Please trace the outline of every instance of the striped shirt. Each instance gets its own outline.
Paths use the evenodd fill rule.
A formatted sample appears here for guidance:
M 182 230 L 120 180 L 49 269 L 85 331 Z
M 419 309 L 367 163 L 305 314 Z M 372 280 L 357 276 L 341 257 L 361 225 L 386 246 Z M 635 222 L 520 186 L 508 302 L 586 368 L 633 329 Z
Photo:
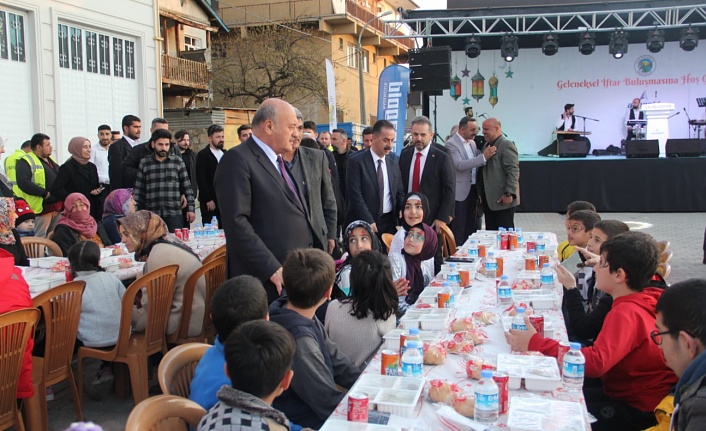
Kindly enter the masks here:
M 143 158 L 140 162 L 135 183 L 134 196 L 137 209 L 151 211 L 162 217 L 182 216 L 181 203 L 181 195 L 185 195 L 188 202 L 187 211 L 195 212 L 193 191 L 187 170 L 183 160 L 170 154 L 164 161 L 160 162 L 153 155 Z

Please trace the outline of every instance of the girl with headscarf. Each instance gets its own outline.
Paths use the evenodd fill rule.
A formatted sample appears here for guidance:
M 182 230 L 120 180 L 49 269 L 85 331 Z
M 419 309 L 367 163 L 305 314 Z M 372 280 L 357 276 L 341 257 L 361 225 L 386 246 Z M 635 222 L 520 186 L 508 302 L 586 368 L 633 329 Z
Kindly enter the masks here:
M 390 246 L 389 254 L 399 253 L 403 250 L 406 234 L 412 226 L 420 223 L 424 223 L 431 226 L 432 222 L 430 213 L 428 200 L 424 194 L 417 192 L 410 192 L 405 196 L 403 206 L 402 227 L 394 236 Z M 428 272 L 435 274 L 434 257 L 423 262 L 423 265 Z
M 423 222 L 410 227 L 405 236 L 404 246 L 401 252 L 390 253 L 389 258 L 392 266 L 394 278 L 403 277 L 409 282 L 410 288 L 405 298 L 400 297 L 400 302 L 399 311 L 405 312 L 408 306 L 415 303 L 419 295 L 425 287 L 429 285 L 434 275 L 423 262 L 434 257 L 438 241 L 437 236 L 433 228 Z
M 135 212 L 135 202 L 132 195 L 132 189 L 117 189 L 110 192 L 106 198 L 103 207 L 102 219 L 101 223 L 112 242 L 116 244 L 121 242 L 116 221 L 121 218 L 131 213 Z
M 0 249 L 4 249 L 14 256 L 15 265 L 22 266 L 29 266 L 29 262 L 21 242 L 19 234 L 15 228 L 15 224 L 16 216 L 14 199 L 6 197 L 0 197 Z
M 108 236 L 102 226 L 97 223 L 90 213 L 91 204 L 85 196 L 79 193 L 72 193 L 64 200 L 64 209 L 54 231 L 54 237 L 53 241 L 57 243 L 61 249 L 64 256 L 68 256 L 69 249 L 75 244 L 81 241 L 93 241 L 100 247 L 104 247 L 113 244 Z
M 201 265 L 199 258 L 190 248 L 175 236 L 169 233 L 166 224 L 158 215 L 146 210 L 140 210 L 117 220 L 118 227 L 122 240 L 129 252 L 135 252 L 135 260 L 145 262 L 144 273 L 174 264 L 179 265 L 166 334 L 170 335 L 178 330 L 182 310 L 184 287 L 188 279 Z M 190 337 L 198 335 L 201 331 L 205 309 L 205 278 L 200 278 L 196 285 L 193 299 L 188 333 Z M 136 331 L 143 331 L 146 323 L 146 315 L 143 308 L 136 309 L 133 315 L 133 326 Z
M 70 142 L 68 148 L 71 157 L 60 167 L 59 172 L 51 188 L 50 192 L 56 199 L 65 200 L 71 193 L 81 193 L 90 203 L 91 210 L 90 214 L 96 221 L 100 221 L 103 211 L 100 196 L 104 189 L 100 185 L 96 165 L 90 162 L 91 152 L 91 144 L 89 140 L 84 137 L 73 137 Z

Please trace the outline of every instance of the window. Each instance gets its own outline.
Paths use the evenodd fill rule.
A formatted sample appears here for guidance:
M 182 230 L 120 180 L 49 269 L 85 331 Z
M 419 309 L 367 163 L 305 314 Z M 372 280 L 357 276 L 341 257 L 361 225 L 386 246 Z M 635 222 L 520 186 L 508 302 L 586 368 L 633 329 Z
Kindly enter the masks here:
M 364 49 L 362 51 L 362 64 L 363 72 L 368 73 L 369 73 L 369 51 L 368 51 Z
M 191 36 L 185 35 L 184 38 L 184 50 L 189 51 L 198 50 L 202 49 L 202 44 L 201 39 Z
M 26 61 L 24 30 L 24 17 L 15 13 L 2 11 L 0 9 L 0 59 L 22 62 Z
M 348 44 L 347 51 L 347 63 L 348 67 L 354 68 L 358 69 L 358 55 L 357 48 L 356 46 L 352 44 Z
M 58 24 L 58 53 L 59 67 L 76 71 L 84 71 L 84 65 L 86 72 L 108 76 L 123 77 L 130 79 L 136 79 L 135 60 L 135 41 L 118 38 L 88 30 L 63 24 Z
M 338 40 L 339 46 L 339 50 L 343 51 L 344 45 L 343 38 L 340 38 L 340 36 Z

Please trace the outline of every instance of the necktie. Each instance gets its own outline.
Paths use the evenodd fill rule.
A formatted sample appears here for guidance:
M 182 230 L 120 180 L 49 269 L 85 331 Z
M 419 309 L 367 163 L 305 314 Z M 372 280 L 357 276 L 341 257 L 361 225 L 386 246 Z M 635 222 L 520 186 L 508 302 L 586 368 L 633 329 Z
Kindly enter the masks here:
M 382 160 L 378 160 L 377 163 L 378 163 L 376 172 L 377 180 L 379 195 L 379 212 L 378 210 L 379 215 L 384 215 L 384 176 L 382 166 Z
M 293 194 L 297 202 L 301 209 L 304 209 L 303 205 L 299 197 L 297 189 L 289 175 L 283 160 L 281 156 L 277 156 L 277 162 L 280 169 L 280 172 L 286 184 L 290 190 Z
M 420 167 L 422 152 L 416 152 L 416 158 L 414 163 L 414 167 L 412 181 L 412 192 L 419 192 L 420 179 L 420 175 L 421 165 Z

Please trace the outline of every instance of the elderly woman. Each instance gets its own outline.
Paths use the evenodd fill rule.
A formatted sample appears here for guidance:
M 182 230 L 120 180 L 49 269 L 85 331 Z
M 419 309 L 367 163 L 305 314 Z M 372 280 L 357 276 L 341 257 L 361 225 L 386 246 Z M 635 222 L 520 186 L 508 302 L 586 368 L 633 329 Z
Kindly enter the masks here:
M 90 202 L 91 216 L 97 221 L 101 221 L 102 211 L 102 202 L 100 198 L 103 189 L 100 184 L 96 166 L 89 161 L 91 153 L 91 144 L 89 140 L 84 137 L 73 137 L 70 142 L 68 148 L 71 158 L 62 165 L 50 191 L 53 196 L 60 200 L 65 200 L 71 193 L 80 193 Z
M 414 304 L 422 290 L 429 285 L 434 275 L 423 262 L 435 256 L 438 239 L 433 228 L 423 223 L 419 223 L 409 228 L 405 235 L 404 246 L 401 252 L 390 252 L 389 257 L 393 272 L 393 278 L 404 277 L 409 283 L 409 291 L 405 297 L 400 297 L 400 312 L 406 311 L 409 305 Z
M 179 266 L 167 329 L 167 334 L 172 334 L 178 330 L 182 309 L 184 287 L 188 278 L 202 265 L 196 254 L 180 240 L 168 232 L 166 224 L 157 214 L 144 210 L 140 210 L 117 220 L 118 228 L 123 242 L 130 252 L 134 252 L 136 260 L 145 262 L 144 273 L 169 265 L 175 264 Z M 205 290 L 205 280 L 201 277 L 196 286 L 192 305 L 188 336 L 197 336 L 201 330 L 204 316 Z M 146 316 L 142 307 L 133 314 L 133 326 L 136 331 L 145 330 Z
M 116 244 L 122 242 L 118 231 L 117 220 L 131 213 L 135 212 L 135 202 L 132 196 L 132 189 L 117 189 L 110 192 L 106 198 L 104 203 L 101 223 L 111 241 Z
M 28 260 L 21 242 L 19 233 L 15 228 L 15 224 L 16 216 L 14 199 L 0 196 L 0 249 L 4 249 L 14 257 L 14 264 L 20 266 L 29 266 Z
M 97 223 L 90 213 L 91 204 L 85 196 L 79 193 L 72 193 L 64 200 L 64 209 L 54 231 L 54 237 L 53 241 L 57 243 L 61 249 L 64 256 L 68 256 L 69 249 L 75 244 L 81 241 L 93 241 L 101 247 L 114 244 L 108 236 L 102 226 Z

